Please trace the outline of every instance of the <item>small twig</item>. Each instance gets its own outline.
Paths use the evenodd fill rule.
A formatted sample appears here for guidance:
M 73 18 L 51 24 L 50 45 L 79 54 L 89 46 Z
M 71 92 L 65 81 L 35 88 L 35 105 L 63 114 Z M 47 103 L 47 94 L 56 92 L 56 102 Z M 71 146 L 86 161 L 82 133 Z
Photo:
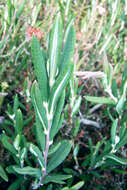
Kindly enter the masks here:
M 50 132 L 51 126 L 51 122 L 49 119 L 48 123 L 48 127 L 46 137 L 46 144 L 44 154 L 43 152 L 44 155 L 45 169 L 41 178 L 40 179 L 39 184 L 38 182 L 38 187 L 42 185 L 42 182 L 45 177 L 47 174 L 47 164 L 48 154 L 49 148 L 51 144 L 50 143 Z
M 118 101 L 116 97 L 114 97 L 114 95 L 112 93 L 111 89 L 109 88 L 105 90 L 109 95 L 110 96 L 112 100 L 115 100 L 113 101 L 117 103 L 117 101 Z
M 98 104 L 94 106 L 90 109 L 89 113 L 91 114 L 101 107 L 103 104 Z
M 0 93 L 0 97 L 3 97 L 7 95 L 9 93 Z
M 97 72 L 91 72 L 87 71 L 83 72 L 81 71 L 77 71 L 79 72 L 74 72 L 74 75 L 81 77 L 82 79 L 86 79 L 91 77 L 100 78 L 104 77 L 105 76 L 104 72 L 99 71 Z
M 80 121 L 80 123 L 81 123 L 85 125 L 93 126 L 97 128 L 101 128 L 100 124 L 94 121 L 82 118 Z

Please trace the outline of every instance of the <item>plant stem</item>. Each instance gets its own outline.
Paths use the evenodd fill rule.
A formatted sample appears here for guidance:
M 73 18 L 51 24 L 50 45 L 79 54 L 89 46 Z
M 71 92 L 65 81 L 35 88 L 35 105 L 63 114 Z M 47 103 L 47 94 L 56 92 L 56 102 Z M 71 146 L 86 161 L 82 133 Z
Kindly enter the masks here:
M 49 119 L 48 124 L 48 128 L 46 136 L 46 144 L 45 148 L 44 155 L 45 169 L 41 178 L 39 182 L 39 187 L 41 185 L 42 181 L 46 175 L 47 173 L 47 163 L 48 153 L 50 145 L 50 132 L 51 126 L 51 122 Z

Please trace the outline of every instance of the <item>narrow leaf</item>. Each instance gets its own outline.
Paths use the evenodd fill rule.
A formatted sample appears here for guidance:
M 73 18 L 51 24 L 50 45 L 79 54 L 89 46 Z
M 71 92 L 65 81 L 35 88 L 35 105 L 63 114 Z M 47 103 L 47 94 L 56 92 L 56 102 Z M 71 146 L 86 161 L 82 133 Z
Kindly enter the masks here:
M 116 132 L 118 124 L 118 119 L 114 120 L 114 121 L 112 125 L 111 132 L 111 138 L 112 144 L 116 144 L 115 143 Z
M 47 173 L 51 172 L 52 170 L 56 168 L 56 167 L 62 163 L 69 153 L 71 149 L 71 145 L 72 146 L 70 142 L 66 140 L 65 140 L 61 142 L 61 145 L 58 149 L 52 156 L 52 157 L 49 161 L 47 168 Z
M 32 38 L 31 49 L 32 57 L 34 65 L 35 70 L 35 74 L 36 76 L 38 81 L 41 94 L 42 100 L 47 102 L 48 94 L 48 80 L 46 67 L 42 53 L 40 49 L 40 45 L 39 42 L 35 36 Z
M 75 185 L 70 188 L 70 190 L 78 190 L 84 185 L 84 181 L 81 181 L 79 182 Z
M 13 143 L 14 146 L 17 151 L 20 149 L 19 144 L 20 146 L 21 136 L 18 134 L 15 139 Z
M 62 24 L 59 14 L 56 18 L 54 23 L 53 26 L 50 37 L 49 52 L 49 65 L 50 71 L 49 69 L 50 73 L 50 86 L 52 87 L 54 83 L 55 75 L 56 77 L 56 72 L 58 68 L 58 65 L 60 57 L 62 45 L 62 35 L 63 37 L 62 30 Z
M 46 176 L 44 180 L 43 179 L 43 184 L 49 183 L 50 182 L 59 183 L 59 181 L 65 180 L 70 178 L 73 176 L 69 175 L 55 174 L 51 175 Z
M 99 104 L 101 103 L 102 104 L 117 105 L 116 104 L 112 99 L 103 97 L 87 96 L 85 96 L 86 100 L 96 104 L 100 103 Z
M 44 159 L 41 152 L 38 147 L 31 143 L 29 146 L 29 150 L 37 159 L 42 169 L 44 169 L 45 168 Z
M 10 142 L 11 142 L 11 139 L 7 136 L 4 134 L 2 134 L 2 136 L 1 140 L 5 148 L 9 150 L 12 154 L 16 155 L 17 153 L 17 152 L 13 146 Z
M 14 102 L 13 111 L 15 115 L 18 108 L 19 104 L 18 98 L 17 94 L 14 99 Z
M 51 127 L 50 136 L 50 140 L 54 140 L 53 139 L 56 134 L 58 130 L 58 126 L 60 119 L 61 114 L 64 104 L 65 96 L 65 92 L 64 92 L 59 99 L 56 109 L 55 114 L 54 112 L 53 122 Z
M 15 119 L 16 123 L 15 124 L 15 129 L 16 133 L 21 135 L 22 133 L 23 124 L 23 120 L 22 113 L 20 109 L 19 108 L 16 112 Z
M 56 152 L 59 147 L 60 147 L 61 143 L 62 142 L 57 142 L 57 143 L 51 146 L 49 150 L 48 155 L 49 156 Z
M 117 150 L 126 144 L 127 144 L 127 128 L 124 135 L 120 140 L 119 142 L 116 146 L 115 149 Z
M 63 92 L 66 86 L 69 81 L 69 79 L 71 76 L 73 69 L 73 64 L 71 63 L 70 62 L 62 73 L 61 72 L 57 79 L 53 87 L 52 88 L 50 95 L 49 102 L 49 111 L 51 115 L 52 118 L 53 116 L 53 112 L 56 105 L 56 103 L 60 96 Z
M 21 177 L 16 180 L 9 186 L 8 190 L 18 190 L 19 188 L 20 187 L 21 187 L 23 181 L 23 177 Z
M 127 165 L 127 159 L 123 158 L 120 158 L 113 154 L 109 154 L 105 156 L 105 158 L 109 158 L 116 161 L 117 162 L 123 165 Z
M 38 84 L 33 84 L 31 90 L 31 94 L 32 100 L 34 107 L 36 113 L 44 129 L 44 131 L 47 129 L 48 125 L 48 123 L 46 115 L 46 111 L 43 105 L 41 97 L 40 91 L 37 85 Z
M 21 168 L 17 166 L 13 166 L 13 168 L 18 174 L 27 175 L 33 176 L 39 178 L 41 177 L 41 170 L 39 168 L 35 168 L 27 166 L 23 168 Z
M 122 96 L 120 98 L 116 107 L 117 112 L 120 114 L 123 110 L 124 104 L 126 100 L 127 84 L 127 79 L 124 84 Z
M 75 103 L 75 104 L 72 109 L 71 116 L 71 117 L 75 117 L 74 116 L 79 110 L 79 109 L 81 102 L 82 98 L 81 100 L 81 96 L 79 96 Z
M 36 115 L 38 114 L 35 114 L 36 122 L 36 136 L 37 142 L 39 145 L 42 151 L 46 150 L 45 149 L 45 136 L 43 128 L 40 121 L 39 120 L 38 116 Z
M 60 68 L 61 72 L 62 72 L 64 68 L 65 68 L 68 63 L 69 61 L 70 63 L 72 56 L 73 58 L 75 43 L 75 35 L 76 37 L 75 32 L 75 30 L 73 25 L 71 24 L 74 22 L 71 22 L 68 26 L 66 30 L 65 36 L 65 40 L 63 52 L 61 58 L 60 64 Z
M 6 181 L 8 181 L 8 175 L 7 177 L 6 173 L 1 165 L 0 166 L 0 176 Z

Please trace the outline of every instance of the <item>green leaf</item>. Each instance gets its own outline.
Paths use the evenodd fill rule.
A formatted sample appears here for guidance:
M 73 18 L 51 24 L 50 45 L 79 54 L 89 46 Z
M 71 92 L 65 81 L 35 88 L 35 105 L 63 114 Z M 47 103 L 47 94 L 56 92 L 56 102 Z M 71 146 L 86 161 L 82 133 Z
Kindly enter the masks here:
M 127 71 L 126 73 L 127 67 L 127 63 L 125 63 L 123 72 L 122 73 L 122 82 L 126 80 L 127 78 Z
M 6 173 L 1 165 L 0 166 L 0 176 L 6 181 L 8 181 L 8 175 L 7 177 Z
M 60 118 L 58 123 L 57 128 L 55 127 L 54 133 L 51 133 L 55 136 L 57 134 L 62 125 L 64 118 L 64 114 L 62 114 Z
M 64 105 L 65 96 L 65 92 L 63 92 L 63 93 L 59 99 L 58 103 L 56 107 L 56 110 L 54 115 L 52 124 L 50 132 L 50 140 L 52 141 L 54 137 L 58 131 L 59 127 L 58 129 L 58 125 L 60 120 L 61 113 Z
M 50 70 L 49 68 L 50 74 L 49 72 L 50 76 L 50 87 L 52 87 L 55 81 L 56 74 L 56 70 L 57 71 L 60 58 L 61 51 L 62 45 L 62 38 L 63 34 L 62 29 L 63 29 L 61 19 L 59 15 L 56 18 L 52 28 L 50 36 L 49 53 L 49 66 Z
M 72 133 L 75 138 L 78 134 L 78 133 L 80 126 L 80 120 L 81 119 L 77 118 L 76 119 L 74 122 L 73 130 Z
M 62 142 L 58 142 L 56 143 L 49 148 L 48 155 L 49 156 L 56 152 L 59 147 L 60 147 L 61 143 Z
M 20 152 L 20 158 L 23 163 L 25 158 L 26 157 L 27 151 L 26 147 L 25 146 Z
M 65 187 L 60 190 L 78 190 L 84 185 L 84 181 L 81 181 L 79 182 L 75 185 L 71 187 L 67 188 L 69 187 Z
M 13 169 L 19 174 L 24 175 L 28 175 L 36 177 L 39 179 L 41 176 L 41 170 L 39 168 L 35 168 L 28 166 L 27 166 L 23 168 L 21 168 L 17 166 L 13 166 Z
M 123 158 L 119 158 L 119 157 L 113 154 L 109 154 L 104 157 L 107 158 L 114 160 L 119 163 L 123 165 L 127 165 L 127 159 Z
M 47 168 L 47 173 L 51 172 L 52 170 L 56 168 L 56 167 L 62 163 L 69 153 L 71 149 L 71 145 L 72 146 L 70 142 L 66 140 L 65 140 L 61 142 L 61 145 L 57 150 L 52 156 L 50 160 L 49 161 Z
M 61 58 L 60 63 L 60 68 L 61 72 L 62 72 L 64 68 L 65 68 L 68 63 L 69 61 L 70 63 L 72 56 L 73 58 L 75 43 L 75 38 L 76 38 L 74 26 L 71 24 L 73 24 L 73 20 L 68 26 L 66 30 L 65 37 L 64 42 L 65 40 L 64 47 Z
M 117 150 L 126 144 L 127 144 L 127 128 L 124 135 L 120 140 L 119 143 L 115 146 L 115 150 Z
M 20 147 L 21 136 L 18 134 L 15 139 L 13 143 L 14 146 L 17 151 L 21 148 Z
M 18 165 L 11 165 L 7 167 L 6 170 L 9 174 L 16 174 L 16 171 L 12 168 L 15 166 L 17 167 Z
M 127 79 L 124 84 L 122 96 L 120 98 L 116 107 L 116 111 L 120 114 L 123 110 L 124 104 L 126 100 L 127 86 Z
M 15 119 L 16 123 L 15 124 L 15 129 L 16 133 L 21 135 L 22 133 L 23 124 L 23 120 L 22 113 L 20 109 L 19 108 L 16 112 Z
M 81 181 L 79 182 L 75 185 L 70 188 L 70 190 L 78 190 L 84 185 L 84 181 Z
M 13 110 L 14 114 L 16 115 L 17 110 L 19 105 L 18 96 L 16 95 L 14 99 L 14 103 Z
M 118 97 L 118 90 L 117 92 L 118 87 L 117 84 L 116 79 L 113 79 L 112 82 L 112 92 L 115 97 Z
M 112 144 L 116 144 L 115 143 L 116 132 L 118 124 L 118 119 L 114 120 L 114 121 L 111 128 L 111 138 Z
M 21 187 L 23 181 L 23 177 L 21 177 L 19 178 L 12 183 L 7 190 L 18 190 L 19 188 L 20 187 Z
M 42 151 L 46 150 L 45 149 L 45 136 L 44 131 L 42 127 L 41 122 L 40 122 L 38 117 L 36 113 L 35 115 L 36 121 L 36 136 L 37 142 L 39 145 Z
M 27 0 L 23 0 L 21 3 L 19 8 L 18 9 L 16 16 L 17 19 L 22 13 L 23 12 L 26 1 Z
M 64 180 L 68 179 L 72 177 L 71 175 L 67 175 L 57 174 L 52 174 L 54 175 L 50 175 L 46 176 L 44 180 L 43 179 L 43 184 L 49 183 L 50 182 L 59 183 L 60 182 L 61 184 L 62 180 Z
M 69 63 L 63 72 L 61 72 L 57 79 L 56 80 L 56 81 L 53 87 L 52 88 L 49 99 L 49 110 L 50 116 L 52 119 L 53 115 L 53 112 L 56 105 L 57 101 L 63 92 L 67 84 L 68 83 L 72 73 L 73 69 L 73 64 L 71 63 Z
M 79 145 L 76 145 L 73 151 L 73 156 L 76 158 L 79 152 Z
M 42 171 L 45 167 L 44 159 L 42 155 L 42 153 L 39 149 L 38 147 L 31 143 L 29 146 L 29 150 L 37 159 L 42 169 Z
M 93 167 L 95 167 L 96 161 L 97 160 L 99 151 L 101 146 L 104 144 L 105 138 L 104 138 L 96 144 L 93 154 L 91 154 L 91 159 L 90 163 L 91 161 L 90 165 L 91 169 Z
M 71 117 L 75 117 L 74 116 L 79 110 L 79 109 L 81 102 L 82 99 L 81 96 L 79 96 L 75 103 L 75 104 L 72 109 L 71 116 Z
M 120 139 L 122 139 L 127 131 L 126 130 L 126 123 L 122 123 L 120 129 L 119 135 Z
M 104 50 L 104 60 L 103 65 L 104 71 L 107 77 L 107 85 L 111 87 L 113 72 L 113 68 L 111 64 L 109 62 L 107 58 L 106 52 Z
M 1 140 L 5 148 L 9 150 L 12 154 L 16 155 L 17 153 L 17 152 L 13 146 L 10 142 L 11 142 L 11 139 L 7 136 L 4 134 L 2 134 L 2 136 Z
M 34 107 L 36 113 L 38 117 L 40 122 L 44 129 L 44 131 L 46 131 L 48 127 L 48 123 L 46 115 L 46 111 L 42 102 L 40 91 L 37 85 L 38 84 L 33 84 L 31 90 L 31 94 L 32 100 Z
M 47 102 L 48 96 L 48 80 L 46 67 L 42 53 L 40 49 L 40 45 L 39 42 L 35 36 L 32 38 L 31 49 L 32 56 L 35 72 L 35 74 L 37 78 L 40 90 L 41 96 L 43 101 Z
M 100 103 L 98 104 L 103 104 L 116 105 L 116 104 L 111 98 L 101 97 L 89 96 L 85 96 L 86 100 L 96 104 Z

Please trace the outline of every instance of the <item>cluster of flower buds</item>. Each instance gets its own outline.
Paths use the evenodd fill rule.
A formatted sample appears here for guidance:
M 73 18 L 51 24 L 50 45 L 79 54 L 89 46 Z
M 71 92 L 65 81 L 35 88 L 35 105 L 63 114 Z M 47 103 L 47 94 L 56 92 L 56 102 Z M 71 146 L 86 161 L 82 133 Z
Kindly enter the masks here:
M 36 27 L 29 26 L 26 31 L 26 38 L 29 42 L 31 40 L 33 35 L 35 35 L 39 41 L 43 36 L 43 32 L 38 28 L 34 28 Z

